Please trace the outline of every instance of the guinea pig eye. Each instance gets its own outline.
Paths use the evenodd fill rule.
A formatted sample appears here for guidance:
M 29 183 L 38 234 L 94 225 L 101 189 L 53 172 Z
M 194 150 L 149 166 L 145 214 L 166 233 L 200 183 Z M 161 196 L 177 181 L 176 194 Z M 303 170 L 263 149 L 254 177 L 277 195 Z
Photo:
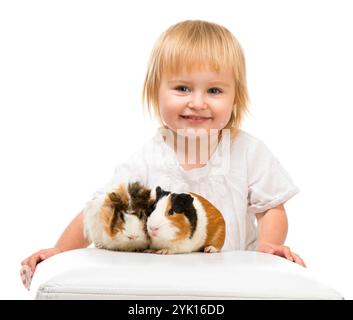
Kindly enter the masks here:
M 168 215 L 173 215 L 173 213 L 174 213 L 172 209 L 171 208 L 168 212 Z

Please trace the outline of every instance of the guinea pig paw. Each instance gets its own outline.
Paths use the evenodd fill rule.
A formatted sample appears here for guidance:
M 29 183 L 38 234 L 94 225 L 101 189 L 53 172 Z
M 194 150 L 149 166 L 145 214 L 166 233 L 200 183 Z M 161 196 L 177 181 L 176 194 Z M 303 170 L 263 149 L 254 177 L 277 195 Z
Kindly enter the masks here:
M 204 248 L 204 250 L 205 253 L 215 253 L 219 251 L 219 250 L 214 247 L 214 246 L 211 245 Z
M 156 253 L 156 250 L 150 249 L 146 249 L 142 251 L 145 253 Z
M 167 254 L 171 254 L 171 251 L 170 250 L 165 248 L 166 249 L 161 249 L 156 251 L 155 253 L 157 254 L 161 254 L 166 255 Z

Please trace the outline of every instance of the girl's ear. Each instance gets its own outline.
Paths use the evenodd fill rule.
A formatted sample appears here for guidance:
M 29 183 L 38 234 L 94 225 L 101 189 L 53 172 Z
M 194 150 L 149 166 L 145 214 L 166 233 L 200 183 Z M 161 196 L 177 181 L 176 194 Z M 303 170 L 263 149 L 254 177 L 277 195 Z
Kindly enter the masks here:
M 188 194 L 183 193 L 179 194 L 177 194 L 173 193 L 171 196 L 171 203 L 173 211 L 180 213 L 188 210 L 192 204 L 194 199 Z

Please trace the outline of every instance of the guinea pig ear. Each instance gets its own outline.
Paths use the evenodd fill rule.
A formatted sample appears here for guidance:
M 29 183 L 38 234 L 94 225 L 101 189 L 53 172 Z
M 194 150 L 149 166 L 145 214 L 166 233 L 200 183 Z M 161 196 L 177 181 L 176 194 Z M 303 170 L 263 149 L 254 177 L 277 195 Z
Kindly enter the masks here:
M 125 203 L 120 195 L 121 194 L 119 194 L 115 192 L 111 192 L 107 194 L 107 195 L 111 203 L 111 205 L 113 209 L 119 211 L 128 209 L 127 208 L 127 204 Z
M 160 186 L 157 186 L 156 189 L 156 201 L 158 201 L 158 200 L 161 196 L 163 191 Z
M 109 200 L 113 203 L 119 203 L 121 201 L 121 197 L 117 194 L 114 192 L 110 192 L 112 193 L 108 193 Z
M 157 186 L 156 189 L 156 201 L 155 199 L 156 203 L 160 198 L 167 195 L 171 193 L 168 191 L 163 190 L 160 186 Z
M 192 204 L 194 199 L 193 198 L 193 197 L 188 194 L 183 193 L 179 194 L 172 193 L 171 196 L 171 204 L 173 211 L 178 212 L 178 213 L 185 212 Z

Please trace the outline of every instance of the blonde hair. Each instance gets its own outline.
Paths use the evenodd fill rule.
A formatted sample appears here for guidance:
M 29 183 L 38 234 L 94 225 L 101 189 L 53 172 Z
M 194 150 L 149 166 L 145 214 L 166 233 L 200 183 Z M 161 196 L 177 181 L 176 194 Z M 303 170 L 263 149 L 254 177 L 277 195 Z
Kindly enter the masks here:
M 238 131 L 244 116 L 248 111 L 247 107 L 249 98 L 247 89 L 246 78 L 245 58 L 241 47 L 238 41 L 230 31 L 224 27 L 217 24 L 205 21 L 195 20 L 186 20 L 171 26 L 166 31 L 161 34 L 152 51 L 147 72 L 144 83 L 142 96 L 143 104 L 146 102 L 148 111 L 151 115 L 151 105 L 161 125 L 162 121 L 159 111 L 158 97 L 160 85 L 163 73 L 169 75 L 176 74 L 184 68 L 189 72 L 196 68 L 201 69 L 207 67 L 214 72 L 218 72 L 224 69 L 232 69 L 235 81 L 235 96 L 232 113 L 229 122 L 225 127 L 232 130 L 231 136 L 233 137 Z

